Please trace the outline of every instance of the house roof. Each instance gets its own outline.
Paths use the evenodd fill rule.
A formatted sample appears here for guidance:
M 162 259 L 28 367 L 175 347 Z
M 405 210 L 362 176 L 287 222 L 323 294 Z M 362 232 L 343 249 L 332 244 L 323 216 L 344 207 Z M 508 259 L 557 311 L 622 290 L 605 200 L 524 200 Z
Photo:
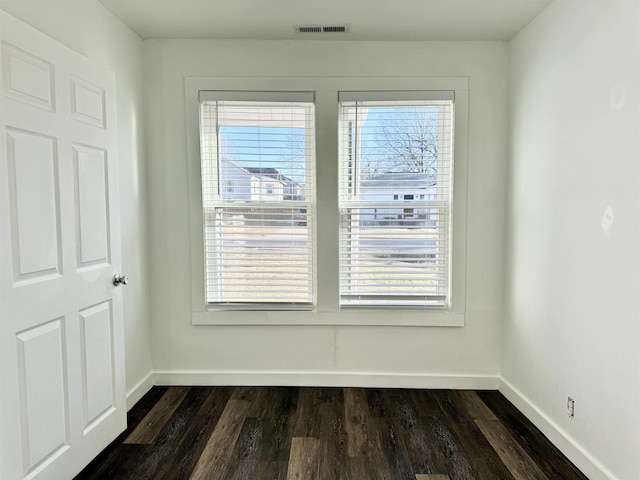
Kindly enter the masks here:
M 264 176 L 272 178 L 282 182 L 297 183 L 292 180 L 281 173 L 276 169 L 272 167 L 240 167 L 252 174 Z

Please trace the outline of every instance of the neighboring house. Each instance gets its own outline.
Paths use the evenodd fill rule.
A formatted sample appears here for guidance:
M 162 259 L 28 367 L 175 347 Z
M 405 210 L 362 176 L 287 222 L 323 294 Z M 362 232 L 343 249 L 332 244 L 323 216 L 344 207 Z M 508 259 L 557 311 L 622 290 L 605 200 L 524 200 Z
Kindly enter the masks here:
M 407 221 L 412 219 L 419 220 L 429 219 L 436 220 L 436 212 L 426 207 L 419 207 L 419 202 L 427 201 L 436 199 L 436 187 L 437 181 L 436 176 L 424 173 L 388 172 L 375 175 L 368 179 L 361 180 L 358 191 L 360 201 L 382 202 L 389 203 L 398 202 L 398 208 L 377 208 L 365 209 L 361 212 L 360 219 L 363 224 L 377 225 L 399 223 L 398 220 L 402 220 L 402 224 L 407 225 Z M 416 202 L 417 206 L 412 208 L 405 202 Z
M 273 200 L 298 200 L 300 185 L 295 182 L 281 173 L 276 169 L 272 167 L 244 167 L 245 170 L 254 176 L 256 186 L 259 182 L 260 186 L 256 188 L 258 192 L 262 192 L 262 199 L 264 200 L 265 196 L 274 196 Z
M 228 160 L 222 160 L 220 167 L 220 193 L 224 200 L 250 201 L 248 200 L 259 201 L 304 200 L 304 187 L 281 173 L 276 169 L 271 167 L 241 167 Z
M 229 161 L 223 160 L 221 163 L 219 173 L 220 191 L 220 195 L 224 201 L 245 200 L 251 200 L 254 189 L 251 175 L 244 169 Z
M 390 225 L 394 224 L 410 226 L 413 219 L 418 224 L 426 219 L 435 221 L 437 217 L 437 210 L 419 206 L 420 202 L 436 200 L 436 176 L 423 173 L 385 172 L 361 181 L 357 189 L 360 200 L 365 201 L 391 203 L 398 202 L 398 208 L 381 207 L 361 209 L 359 218 L 362 225 Z M 272 167 L 241 167 L 228 160 L 222 160 L 220 167 L 220 191 L 223 201 L 260 201 L 305 200 L 304 186 L 292 180 Z M 407 202 L 416 202 L 416 207 L 408 205 Z
M 285 176 L 281 176 L 285 180 L 284 195 L 284 200 L 303 201 L 305 200 L 305 194 L 304 185 L 303 185 L 292 180 Z

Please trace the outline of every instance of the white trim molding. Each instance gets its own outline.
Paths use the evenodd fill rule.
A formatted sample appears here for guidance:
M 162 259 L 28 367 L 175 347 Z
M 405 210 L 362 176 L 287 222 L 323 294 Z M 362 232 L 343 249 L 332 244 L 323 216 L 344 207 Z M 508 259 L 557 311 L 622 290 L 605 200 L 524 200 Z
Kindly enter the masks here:
M 610 472 L 589 452 L 583 447 L 522 393 L 506 379 L 499 377 L 498 391 L 502 394 L 542 432 L 548 439 L 552 443 L 591 480 L 619 480 Z
M 139 381 L 127 392 L 126 397 L 126 408 L 128 412 L 155 384 L 154 372 L 150 372 L 146 375 Z
M 155 371 L 154 376 L 154 385 L 221 386 L 304 386 L 329 387 L 397 388 L 440 389 L 463 389 L 496 390 L 498 386 L 498 377 L 494 375 L 467 375 L 415 374 L 411 373 L 401 374 L 358 372 L 295 371 L 283 372 L 247 371 Z

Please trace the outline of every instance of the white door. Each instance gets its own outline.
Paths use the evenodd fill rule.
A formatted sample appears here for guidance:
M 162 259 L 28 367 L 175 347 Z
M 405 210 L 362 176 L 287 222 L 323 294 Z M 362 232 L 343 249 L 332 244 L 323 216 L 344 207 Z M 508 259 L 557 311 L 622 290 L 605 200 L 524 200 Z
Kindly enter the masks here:
M 126 427 L 122 286 L 114 286 L 112 280 L 120 265 L 120 241 L 117 178 L 114 78 L 111 73 L 0 10 L 1 63 L 0 98 L 0 478 L 10 480 L 26 478 L 70 479 Z

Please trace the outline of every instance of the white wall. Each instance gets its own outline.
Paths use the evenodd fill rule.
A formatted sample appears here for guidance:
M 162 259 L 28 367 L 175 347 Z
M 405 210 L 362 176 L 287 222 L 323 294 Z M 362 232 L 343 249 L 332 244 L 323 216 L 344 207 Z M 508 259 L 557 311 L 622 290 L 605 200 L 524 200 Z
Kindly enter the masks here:
M 638 479 L 640 474 L 640 175 L 640 9 L 637 1 L 579 1 L 557 0 L 511 41 L 510 104 L 510 164 L 509 185 L 507 285 L 502 342 L 502 390 L 549 435 L 592 478 Z M 566 412 L 567 396 L 575 398 L 575 418 L 570 420 Z
M 152 340 L 153 364 L 158 382 L 237 383 L 357 384 L 433 386 L 496 386 L 500 349 L 500 316 L 502 301 L 503 248 L 506 162 L 507 74 L 507 45 L 503 42 L 402 43 L 372 42 L 288 42 L 152 40 L 145 42 L 146 110 L 149 161 L 150 225 L 153 336 Z M 461 328 L 304 325 L 198 326 L 191 325 L 191 298 L 189 190 L 185 117 L 185 76 L 277 77 L 388 76 L 464 76 L 469 78 L 469 173 L 467 223 L 466 327 Z M 319 189 L 323 189 L 323 178 L 319 178 Z
M 97 63 L 106 67 L 115 74 L 117 103 L 119 158 L 122 247 L 122 272 L 129 276 L 130 282 L 124 294 L 124 308 L 126 351 L 126 383 L 128 391 L 132 390 L 142 381 L 147 380 L 151 369 L 148 282 L 146 170 L 142 123 L 143 115 L 143 55 L 142 40 L 95 0 L 17 1 L 0 0 L 0 8 L 13 15 Z M 129 404 L 144 390 L 145 386 L 134 392 Z

